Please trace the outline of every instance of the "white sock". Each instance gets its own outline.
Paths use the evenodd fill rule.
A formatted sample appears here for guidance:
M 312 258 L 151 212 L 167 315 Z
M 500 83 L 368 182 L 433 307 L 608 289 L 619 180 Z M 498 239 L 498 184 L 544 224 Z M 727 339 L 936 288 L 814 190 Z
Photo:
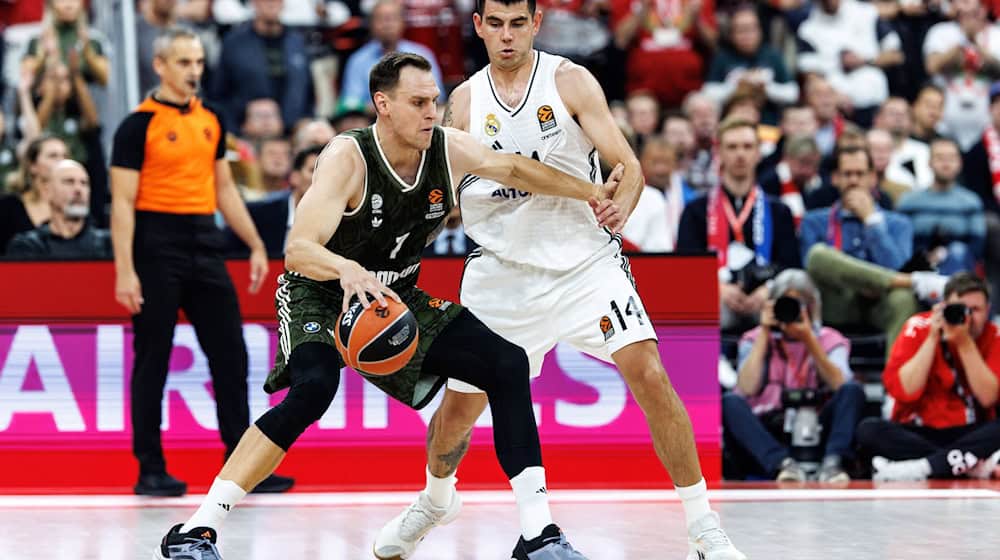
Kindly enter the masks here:
M 181 534 L 197 527 L 207 527 L 218 530 L 232 508 L 245 497 L 247 492 L 231 481 L 216 477 L 200 507 L 181 529 Z
M 695 523 L 710 513 L 711 509 L 709 504 L 707 492 L 707 486 L 705 480 L 701 479 L 698 483 L 688 487 L 674 486 L 682 502 L 685 513 L 687 527 L 691 527 Z
M 545 471 L 543 467 L 528 467 L 510 481 L 518 507 L 523 537 L 528 541 L 541 535 L 545 527 L 553 523 L 548 500 L 545 478 Z
M 451 502 L 455 486 L 457 480 L 454 474 L 446 478 L 439 478 L 432 474 L 428 466 L 426 469 L 426 483 L 425 492 L 434 506 L 440 508 L 445 508 L 449 506 Z

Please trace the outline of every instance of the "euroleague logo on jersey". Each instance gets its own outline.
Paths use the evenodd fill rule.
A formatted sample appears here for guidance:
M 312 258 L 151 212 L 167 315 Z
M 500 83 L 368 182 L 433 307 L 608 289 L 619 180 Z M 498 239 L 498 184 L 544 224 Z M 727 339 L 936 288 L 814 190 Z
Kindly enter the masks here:
M 425 219 L 430 220 L 439 218 L 445 214 L 444 205 L 444 192 L 440 189 L 432 189 L 428 194 L 428 198 L 429 206 L 427 214 L 425 214 Z
M 484 127 L 484 131 L 487 135 L 492 137 L 499 133 L 500 129 L 500 122 L 496 115 L 492 113 L 486 115 Z
M 549 105 L 543 105 L 537 109 L 537 117 L 541 131 L 544 132 L 556 127 L 557 123 L 555 118 L 553 108 Z

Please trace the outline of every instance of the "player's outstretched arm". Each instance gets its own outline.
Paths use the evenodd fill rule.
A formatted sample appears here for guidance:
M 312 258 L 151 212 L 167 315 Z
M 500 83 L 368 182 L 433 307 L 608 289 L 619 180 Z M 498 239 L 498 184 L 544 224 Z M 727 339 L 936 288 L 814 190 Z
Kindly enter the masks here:
M 365 307 L 369 307 L 369 293 L 384 306 L 384 294 L 400 299 L 358 263 L 329 251 L 325 246 L 335 233 L 348 206 L 355 207 L 363 202 L 365 170 L 364 163 L 353 142 L 346 138 L 336 138 L 318 158 L 312 184 L 297 207 L 294 222 L 288 236 L 285 263 L 287 269 L 317 281 L 340 280 L 345 293 L 343 309 L 347 309 L 352 296 L 358 296 Z
M 460 179 L 468 174 L 474 175 L 529 192 L 585 200 L 595 199 L 602 200 L 609 198 L 610 193 L 603 187 L 567 174 L 532 159 L 518 155 L 495 152 L 469 134 L 456 129 L 446 129 L 448 141 L 448 152 L 452 167 L 452 176 Z
M 556 83 L 560 96 L 570 112 L 576 118 L 587 137 L 597 149 L 602 159 L 613 165 L 620 164 L 624 166 L 622 178 L 612 199 L 622 208 L 625 218 L 631 214 L 637 204 L 644 185 L 644 181 L 640 164 L 630 145 L 619 128 L 610 112 L 603 90 L 594 76 L 586 68 L 565 60 L 556 72 Z

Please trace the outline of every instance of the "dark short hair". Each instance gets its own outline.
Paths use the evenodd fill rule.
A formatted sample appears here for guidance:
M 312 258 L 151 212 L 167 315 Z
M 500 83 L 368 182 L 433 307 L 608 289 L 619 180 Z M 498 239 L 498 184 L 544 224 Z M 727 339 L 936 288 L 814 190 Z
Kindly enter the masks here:
M 427 59 L 417 54 L 393 52 L 384 55 L 370 71 L 369 82 L 370 93 L 373 101 L 376 92 L 388 93 L 395 89 L 398 84 L 402 68 L 413 67 L 426 72 L 431 72 L 431 66 Z
M 932 149 L 935 144 L 942 143 L 952 144 L 961 157 L 962 151 L 960 146 L 957 140 L 952 137 L 948 136 L 936 136 L 930 141 L 929 146 Z
M 324 146 L 316 144 L 305 148 L 297 152 L 294 157 L 292 170 L 301 171 L 309 157 L 314 156 L 318 156 L 322 153 Z
M 867 149 L 854 146 L 850 146 L 842 147 L 838 146 L 835 150 L 834 155 L 835 170 L 840 172 L 843 155 L 852 155 L 860 153 L 865 155 L 867 163 L 867 169 L 870 171 L 874 169 L 873 161 L 870 153 Z
M 952 275 L 947 282 L 944 289 L 944 298 L 946 299 L 954 293 L 960 297 L 969 293 L 978 292 L 983 293 L 987 300 L 990 301 L 990 289 L 988 284 L 982 279 L 970 272 L 959 272 Z
M 536 0 L 493 0 L 507 6 L 518 4 L 526 1 L 528 5 L 529 13 L 534 14 L 536 10 Z M 483 15 L 484 8 L 486 0 L 476 0 L 475 7 L 475 13 L 481 16 Z
M 943 97 L 945 96 L 945 90 L 939 86 L 933 83 L 925 83 L 919 90 L 917 94 L 914 99 L 915 101 L 928 91 L 933 91 L 937 93 Z

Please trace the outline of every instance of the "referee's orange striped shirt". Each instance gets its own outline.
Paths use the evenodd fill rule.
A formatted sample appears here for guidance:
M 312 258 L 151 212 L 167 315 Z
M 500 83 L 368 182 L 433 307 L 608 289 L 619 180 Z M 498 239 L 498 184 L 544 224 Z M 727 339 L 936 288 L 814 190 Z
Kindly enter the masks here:
M 213 214 L 216 208 L 215 162 L 225 156 L 225 134 L 220 117 L 197 98 L 193 98 L 187 105 L 181 106 L 150 96 L 132 113 L 124 119 L 115 134 L 111 165 L 139 171 L 140 177 L 135 206 L 136 210 L 176 214 Z

